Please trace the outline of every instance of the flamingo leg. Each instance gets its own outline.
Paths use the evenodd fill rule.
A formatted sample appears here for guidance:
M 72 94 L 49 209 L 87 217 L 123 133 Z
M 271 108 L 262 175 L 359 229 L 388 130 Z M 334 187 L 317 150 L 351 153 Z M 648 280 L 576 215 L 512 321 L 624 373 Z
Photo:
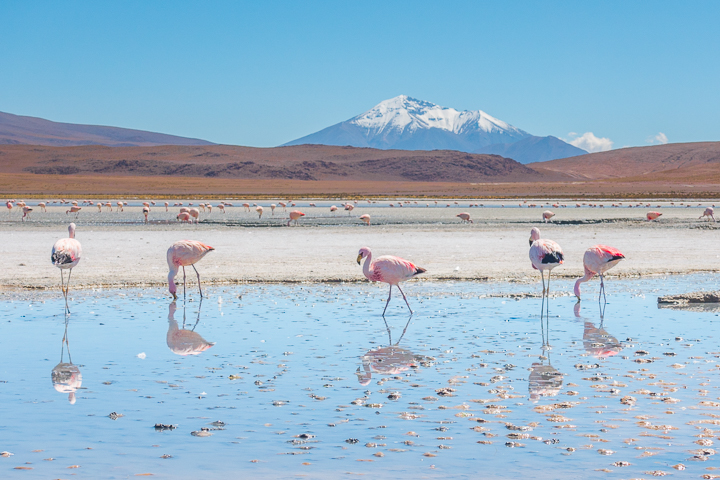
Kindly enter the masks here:
M 68 280 L 66 288 L 65 299 L 67 313 L 70 314 L 70 312 L 68 304 L 68 299 L 69 291 L 70 279 L 72 271 L 72 267 L 69 271 Z
M 201 287 L 199 272 L 195 269 L 194 264 L 192 266 L 196 273 L 198 281 L 198 285 L 201 297 L 202 300 L 203 296 L 203 295 Z
M 550 293 L 550 286 L 551 270 L 549 270 L 547 286 L 547 291 L 546 296 L 549 297 Z
M 184 301 L 186 298 L 186 279 L 185 266 L 183 266 L 183 278 L 184 296 Z
M 544 298 L 546 294 L 546 290 L 544 278 L 544 273 L 541 269 L 540 271 L 541 275 L 542 287 L 542 297 Z
M 604 283 L 604 276 L 602 275 L 600 275 L 601 287 L 601 293 L 605 304 L 607 302 L 606 297 Z
M 398 283 L 397 287 L 402 295 L 411 314 L 413 314 L 414 313 L 411 308 L 407 299 L 404 293 Z
M 392 285 L 390 285 L 389 295 L 384 309 L 382 315 L 384 317 L 388 306 L 391 298 L 392 292 Z

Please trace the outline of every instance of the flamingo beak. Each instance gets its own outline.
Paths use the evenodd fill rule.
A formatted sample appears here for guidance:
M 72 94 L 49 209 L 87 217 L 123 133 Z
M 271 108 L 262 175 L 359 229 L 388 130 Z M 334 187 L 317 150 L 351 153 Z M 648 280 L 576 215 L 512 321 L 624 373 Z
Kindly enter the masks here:
M 361 259 L 362 261 L 363 255 L 361 254 L 359 254 L 357 258 L 357 262 L 359 266 L 361 263 Z
M 177 296 L 176 293 L 172 293 L 173 299 L 173 300 L 177 300 Z
M 529 240 L 529 244 L 531 247 L 533 243 L 533 239 L 531 237 Z

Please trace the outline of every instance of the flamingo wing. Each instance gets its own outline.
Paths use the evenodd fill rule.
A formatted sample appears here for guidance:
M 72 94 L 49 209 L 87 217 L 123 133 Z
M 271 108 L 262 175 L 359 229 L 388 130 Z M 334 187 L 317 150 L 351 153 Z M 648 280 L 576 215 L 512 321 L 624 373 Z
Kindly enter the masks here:
M 394 285 L 411 278 L 426 271 L 424 268 L 418 267 L 409 261 L 395 256 L 380 256 L 372 264 L 372 269 L 371 280 L 385 282 Z

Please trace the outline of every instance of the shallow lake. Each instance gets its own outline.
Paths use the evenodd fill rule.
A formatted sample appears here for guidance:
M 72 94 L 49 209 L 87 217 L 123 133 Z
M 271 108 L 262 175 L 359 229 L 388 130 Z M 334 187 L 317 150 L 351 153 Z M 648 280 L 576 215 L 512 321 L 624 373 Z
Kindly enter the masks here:
M 720 325 L 716 310 L 693 311 L 658 308 L 657 295 L 716 288 L 720 275 L 696 275 L 607 282 L 608 301 L 603 314 L 590 292 L 597 292 L 597 281 L 587 285 L 588 298 L 579 305 L 569 296 L 550 299 L 542 316 L 540 298 L 507 296 L 516 292 L 537 292 L 536 286 L 463 282 L 413 282 L 404 288 L 416 313 L 410 317 L 400 296 L 394 296 L 385 321 L 380 315 L 387 295 L 385 287 L 356 284 L 334 284 L 207 286 L 208 297 L 200 303 L 195 291 L 171 304 L 164 289 L 76 290 L 70 294 L 71 316 L 65 316 L 60 292 L 6 292 L 0 302 L 4 350 L 0 367 L 0 449 L 14 454 L 0 459 L 1 478 L 127 478 L 150 473 L 155 478 L 353 478 L 357 473 L 382 478 L 639 478 L 660 470 L 682 477 L 720 474 L 714 453 L 720 433 Z M 556 281 L 557 291 L 571 290 L 570 282 Z M 685 472 L 672 469 L 684 463 Z

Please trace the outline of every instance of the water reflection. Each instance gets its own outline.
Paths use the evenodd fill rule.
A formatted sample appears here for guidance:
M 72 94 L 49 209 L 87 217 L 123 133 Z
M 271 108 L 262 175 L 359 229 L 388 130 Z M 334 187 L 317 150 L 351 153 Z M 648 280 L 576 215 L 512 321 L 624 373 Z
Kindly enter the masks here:
M 550 397 L 558 395 L 562 388 L 563 384 L 563 374 L 553 367 L 551 363 L 550 355 L 552 348 L 549 342 L 549 299 L 544 298 L 541 307 L 541 319 L 542 352 L 539 358 L 539 362 L 534 362 L 531 366 L 528 388 L 530 401 L 536 402 L 542 397 Z
M 408 320 L 397 342 L 393 344 L 391 331 L 387 322 L 384 318 L 388 334 L 389 344 L 387 347 L 380 347 L 369 351 L 361 356 L 362 368 L 358 367 L 356 374 L 361 385 L 366 386 L 371 382 L 373 373 L 379 375 L 396 375 L 412 368 L 416 368 L 425 357 L 415 355 L 410 351 L 398 345 L 404 336 L 412 319 L 412 314 Z
M 202 304 L 202 299 L 198 306 L 198 310 L 196 322 L 191 329 L 186 329 L 186 312 L 185 303 L 183 306 L 183 324 L 181 329 L 174 317 L 176 309 L 176 302 L 174 301 L 169 304 L 168 313 L 168 330 L 166 338 L 167 345 L 173 353 L 184 356 L 189 355 L 197 355 L 215 345 L 215 342 L 208 342 L 199 334 L 194 331 L 200 319 L 200 315 Z
M 53 386 L 57 392 L 68 394 L 68 401 L 72 404 L 76 404 L 76 397 L 75 392 L 82 386 L 82 375 L 78 366 L 72 363 L 69 347 L 68 334 L 69 316 L 65 314 L 65 319 L 64 334 L 62 339 L 61 356 L 60 363 L 52 369 L 51 375 Z M 63 362 L 66 348 L 67 348 L 68 363 Z
M 604 320 L 605 306 L 601 305 L 599 310 L 600 322 L 599 327 L 595 327 L 593 323 L 581 316 L 581 308 L 579 300 L 574 307 L 574 313 L 577 318 L 584 320 L 583 344 L 585 351 L 597 358 L 606 358 L 618 354 L 623 348 L 622 344 L 614 337 L 604 330 L 603 326 Z

